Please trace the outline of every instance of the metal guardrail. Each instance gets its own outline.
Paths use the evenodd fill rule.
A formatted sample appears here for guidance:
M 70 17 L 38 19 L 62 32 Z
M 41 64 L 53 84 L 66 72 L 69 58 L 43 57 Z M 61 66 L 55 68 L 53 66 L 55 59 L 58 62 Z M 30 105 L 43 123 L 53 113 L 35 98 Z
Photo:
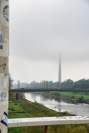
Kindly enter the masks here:
M 43 126 L 56 125 L 60 125 L 75 124 L 89 124 L 89 117 L 75 116 L 67 116 L 63 117 L 45 117 L 31 118 L 20 118 L 16 119 L 18 118 L 14 119 L 9 119 L 8 122 L 8 126 L 11 127 L 20 127 L 35 126 Z

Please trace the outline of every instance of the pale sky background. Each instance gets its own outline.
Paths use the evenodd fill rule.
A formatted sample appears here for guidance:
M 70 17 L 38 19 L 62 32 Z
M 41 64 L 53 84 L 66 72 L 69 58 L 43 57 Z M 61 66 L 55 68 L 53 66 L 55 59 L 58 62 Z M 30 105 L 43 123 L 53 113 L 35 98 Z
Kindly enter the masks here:
M 87 0 L 10 0 L 10 72 L 12 76 L 15 80 L 18 80 L 30 82 L 33 80 L 39 81 L 42 80 L 52 80 L 57 81 L 58 79 L 58 64 L 59 56 L 61 53 L 62 59 L 62 81 L 70 78 L 74 80 L 78 80 L 82 78 L 84 78 L 89 79 L 89 1 Z

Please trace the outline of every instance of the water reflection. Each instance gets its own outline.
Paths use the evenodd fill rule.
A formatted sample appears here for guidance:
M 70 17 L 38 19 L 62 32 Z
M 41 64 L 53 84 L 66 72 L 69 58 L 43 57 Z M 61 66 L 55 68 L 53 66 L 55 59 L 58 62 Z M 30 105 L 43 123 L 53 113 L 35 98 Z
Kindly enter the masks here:
M 73 114 L 78 115 L 85 116 L 89 116 L 89 105 L 87 104 L 73 104 L 67 103 L 62 101 L 58 102 L 57 101 L 53 99 L 51 100 L 52 99 L 47 99 L 42 96 L 37 94 L 27 93 L 25 95 L 26 99 L 30 101 L 39 103 L 45 106 L 46 107 L 47 107 L 58 112 L 65 112 L 66 111 Z

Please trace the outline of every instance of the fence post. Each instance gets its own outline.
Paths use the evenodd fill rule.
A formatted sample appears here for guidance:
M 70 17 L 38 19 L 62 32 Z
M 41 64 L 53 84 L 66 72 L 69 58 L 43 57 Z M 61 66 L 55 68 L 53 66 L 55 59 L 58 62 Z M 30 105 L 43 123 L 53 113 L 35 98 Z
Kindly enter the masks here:
M 48 133 L 48 126 L 45 126 L 44 129 L 44 133 Z

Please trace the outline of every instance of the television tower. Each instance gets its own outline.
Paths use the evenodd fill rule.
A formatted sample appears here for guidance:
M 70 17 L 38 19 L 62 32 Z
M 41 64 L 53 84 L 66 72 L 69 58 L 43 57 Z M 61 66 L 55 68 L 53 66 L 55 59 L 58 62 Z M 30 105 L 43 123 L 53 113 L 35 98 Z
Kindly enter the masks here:
M 58 79 L 59 85 L 61 83 L 62 79 L 62 75 L 61 62 L 61 55 L 59 58 L 59 66 L 58 75 Z

